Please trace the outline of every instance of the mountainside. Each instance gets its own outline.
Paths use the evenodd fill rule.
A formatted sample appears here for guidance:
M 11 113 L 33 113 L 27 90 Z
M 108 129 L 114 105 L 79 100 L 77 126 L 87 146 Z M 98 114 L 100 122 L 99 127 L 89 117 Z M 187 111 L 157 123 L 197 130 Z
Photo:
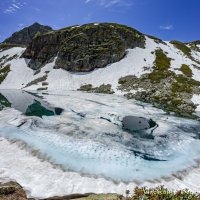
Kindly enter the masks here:
M 36 33 L 41 34 L 43 34 L 53 30 L 51 27 L 47 26 L 40 25 L 39 23 L 34 23 L 34 24 L 19 31 L 12 34 L 12 36 L 6 39 L 3 43 L 12 44 L 28 45 L 33 39 L 36 35 Z
M 152 104 L 169 112 L 174 112 L 179 115 L 186 116 L 199 115 L 200 107 L 200 41 L 195 41 L 187 44 L 177 41 L 163 41 L 157 38 L 145 35 L 136 30 L 126 26 L 110 23 L 104 23 L 102 24 L 89 24 L 81 26 L 70 27 L 56 31 L 52 31 L 42 35 L 37 35 L 28 46 L 27 48 L 15 47 L 1 50 L 0 55 L 1 74 L 0 79 L 0 88 L 5 89 L 46 90 L 80 90 L 89 92 L 122 94 L 128 97 Z
M 145 42 L 144 35 L 133 29 L 128 27 L 115 24 L 111 24 L 106 23 L 102 24 L 89 24 L 81 26 L 71 27 L 49 33 L 35 38 L 23 54 L 22 57 L 27 58 L 32 60 L 29 63 L 29 67 L 33 69 L 39 69 L 47 63 L 51 62 L 54 57 L 57 56 L 54 68 L 61 68 L 65 69 L 69 71 L 80 72 L 85 72 L 94 70 L 96 68 L 101 68 L 111 63 L 117 62 L 125 56 L 126 49 L 131 48 L 139 47 L 144 48 Z

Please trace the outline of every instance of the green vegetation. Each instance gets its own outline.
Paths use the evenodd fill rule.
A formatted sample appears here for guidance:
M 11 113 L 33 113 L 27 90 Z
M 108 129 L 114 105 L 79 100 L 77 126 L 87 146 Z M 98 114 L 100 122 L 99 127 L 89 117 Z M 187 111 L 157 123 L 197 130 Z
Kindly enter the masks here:
M 133 83 L 134 83 L 135 79 L 137 79 L 137 77 L 133 75 L 128 75 L 130 76 L 121 77 L 118 82 L 119 84 L 124 85 L 122 84 L 126 84 L 129 83 L 127 84 L 131 83 L 130 84 Z
M 193 193 L 188 190 L 183 190 L 172 192 L 162 186 L 155 188 L 150 188 L 150 189 L 145 187 L 143 188 L 136 187 L 134 190 L 132 195 L 129 193 L 131 193 L 128 189 L 126 192 L 126 196 L 113 194 L 104 194 L 90 195 L 87 197 L 85 197 L 77 199 L 75 200 L 200 200 L 200 194 L 196 193 Z
M 186 77 L 182 75 L 176 75 L 175 78 L 177 82 L 187 85 L 186 84 L 193 86 L 200 86 L 200 82 L 195 80 L 191 78 Z
M 2 83 L 7 76 L 10 71 L 10 65 L 9 64 L 7 65 L 1 69 L 0 70 L 0 85 Z
M 200 86 L 200 82 L 193 79 L 187 76 L 181 75 L 176 75 L 175 78 L 176 82 L 173 82 L 171 86 L 171 90 L 174 95 L 177 95 L 177 93 L 192 93 L 193 91 L 193 87 L 198 87 Z
M 92 90 L 93 88 L 94 87 L 90 84 L 85 84 L 87 85 L 83 85 L 79 88 L 81 89 L 77 89 L 80 91 L 84 91 L 88 92 Z
M 93 23 L 80 26 L 69 27 L 55 31 L 52 31 L 41 36 L 40 40 L 33 40 L 34 45 L 29 45 L 25 52 L 23 53 L 22 57 L 27 58 L 32 60 L 29 63 L 29 67 L 33 69 L 37 69 L 43 67 L 45 64 L 50 62 L 58 54 L 58 58 L 55 63 L 55 69 L 62 68 L 68 71 L 75 72 L 88 72 L 93 70 L 97 68 L 101 68 L 105 67 L 109 64 L 117 62 L 123 58 L 126 54 L 126 49 L 138 47 L 143 48 L 145 47 L 145 35 L 130 27 L 118 24 L 112 23 L 102 23 L 96 24 Z
M 193 73 L 192 75 L 192 71 L 188 65 L 184 64 L 183 64 L 180 69 L 183 74 L 188 77 L 192 77 Z
M 118 88 L 123 91 L 126 92 L 125 96 L 130 99 L 134 99 L 153 104 L 153 105 L 166 111 L 167 112 L 173 112 L 180 116 L 189 117 L 193 118 L 196 117 L 192 114 L 195 113 L 196 105 L 190 101 L 194 93 L 200 94 L 200 82 L 193 79 L 192 76 L 192 70 L 186 65 L 182 65 L 180 70 L 184 73 L 182 75 L 178 75 L 174 72 L 169 70 L 170 68 L 170 60 L 164 53 L 161 49 L 157 49 L 155 53 L 156 57 L 154 63 L 153 72 L 145 74 L 138 78 L 135 76 L 131 75 L 124 77 L 120 78 L 118 82 L 120 84 Z M 132 94 L 131 90 L 135 90 L 136 92 Z
M 153 72 L 149 74 L 149 77 L 152 82 L 161 82 L 159 81 L 170 76 L 171 74 L 172 73 L 168 70 L 170 67 L 170 58 L 167 57 L 164 53 L 162 49 L 157 49 L 155 52 L 156 58 L 154 63 Z
M 41 37 L 42 33 L 41 35 L 41 31 L 40 33 L 39 31 L 35 34 L 34 39 Z
M 188 84 L 184 84 L 177 82 L 173 82 L 171 88 L 171 90 L 174 94 L 179 93 L 192 93 L 193 90 L 192 89 L 190 85 Z
M 175 47 L 181 51 L 189 58 L 193 61 L 200 65 L 200 61 L 199 61 L 194 58 L 193 59 L 191 52 L 192 54 L 192 49 L 197 51 L 198 50 L 196 46 L 195 48 L 195 45 L 190 46 L 192 45 L 189 46 L 192 48 L 190 48 L 185 44 L 179 41 L 171 41 L 170 43 L 174 45 Z
M 133 196 L 127 198 L 127 199 L 132 200 L 169 200 L 200 200 L 200 194 L 190 192 L 189 190 L 185 190 L 174 192 L 172 192 L 162 186 L 154 189 L 142 188 L 136 188 L 134 191 L 134 192 Z
M 170 43 L 172 44 L 178 49 L 184 53 L 187 57 L 191 58 L 191 49 L 188 47 L 183 43 L 179 41 L 171 41 Z
M 26 47 L 24 45 L 14 44 L 0 43 L 0 50 L 5 50 L 15 47 Z
M 168 70 L 170 67 L 170 60 L 164 53 L 162 49 L 158 49 L 157 51 L 156 49 L 155 55 L 156 53 L 156 58 L 154 64 L 154 69 L 157 70 Z
M 98 25 L 94 25 L 94 23 L 89 23 L 91 24 L 85 24 L 81 26 L 74 26 L 63 28 L 59 30 L 54 31 L 54 33 L 58 33 L 67 32 L 69 33 L 90 31 L 90 30 L 94 29 L 99 30 L 103 30 L 101 31 L 108 29 L 114 31 L 115 33 L 117 32 L 122 34 L 123 33 L 132 35 L 133 37 L 138 39 L 139 41 L 144 42 L 145 40 L 145 39 L 144 35 L 135 29 L 132 28 L 125 25 L 123 25 L 115 23 L 99 23 Z

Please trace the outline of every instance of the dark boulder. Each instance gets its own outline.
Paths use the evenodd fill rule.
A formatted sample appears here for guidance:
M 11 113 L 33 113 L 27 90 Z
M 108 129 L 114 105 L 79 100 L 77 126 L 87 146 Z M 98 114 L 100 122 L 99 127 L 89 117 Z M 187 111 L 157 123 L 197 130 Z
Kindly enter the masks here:
M 125 118 L 124 116 L 122 123 L 123 127 L 125 130 L 134 131 L 139 131 L 148 129 L 153 128 L 157 126 L 156 122 L 155 122 L 151 119 L 147 119 L 142 117 L 130 116 L 126 116 Z
M 13 182 L 7 182 L 9 183 L 0 184 L 0 199 L 3 200 L 27 200 L 27 197 L 25 192 L 21 186 L 17 183 Z

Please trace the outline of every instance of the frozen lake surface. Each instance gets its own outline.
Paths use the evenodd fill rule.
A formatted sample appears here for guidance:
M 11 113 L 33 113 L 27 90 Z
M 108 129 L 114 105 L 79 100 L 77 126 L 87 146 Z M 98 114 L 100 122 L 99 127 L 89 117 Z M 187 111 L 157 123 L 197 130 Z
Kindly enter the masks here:
M 1 145 L 7 144 L 8 148 L 15 148 L 19 147 L 19 151 L 28 152 L 33 159 L 39 159 L 37 162 L 41 161 L 40 165 L 48 165 L 47 170 L 51 166 L 64 176 L 65 173 L 78 174 L 81 176 L 77 179 L 71 178 L 72 184 L 78 184 L 82 187 L 80 184 L 81 177 L 88 180 L 84 190 L 73 189 L 69 191 L 64 189 L 62 192 L 57 192 L 50 187 L 45 195 L 66 193 L 95 192 L 106 192 L 105 186 L 110 182 L 110 192 L 117 192 L 121 193 L 127 186 L 133 186 L 144 183 L 148 181 L 153 182 L 157 180 L 173 180 L 176 176 L 183 177 L 190 172 L 189 171 L 198 166 L 198 161 L 200 158 L 200 124 L 198 121 L 180 118 L 168 115 L 162 111 L 149 105 L 132 100 L 128 100 L 123 97 L 114 95 L 90 94 L 78 92 L 68 91 L 44 93 L 29 93 L 19 90 L 1 90 L 1 104 L 4 108 L 0 113 L 0 129 Z M 0 179 L 17 179 L 22 185 L 30 190 L 32 195 L 43 197 L 38 188 L 33 184 L 38 184 L 34 176 L 40 176 L 45 172 L 38 170 L 30 173 L 27 180 L 26 170 L 32 169 L 29 165 L 31 161 L 27 161 L 27 165 L 31 169 L 21 168 L 22 173 L 14 174 L 17 169 L 15 165 L 11 153 L 9 158 L 2 151 L 0 154 Z M 143 117 L 154 120 L 159 126 L 152 133 L 148 130 L 139 132 L 128 132 L 122 129 L 122 118 L 129 115 Z M 39 104 L 40 116 L 27 116 L 27 112 L 30 108 L 37 109 Z M 186 182 L 180 180 L 179 188 L 184 187 L 190 188 L 191 184 L 195 187 L 196 183 L 191 183 L 192 179 Z M 51 183 L 45 178 L 40 181 L 40 187 L 44 188 Z M 58 177 L 59 181 L 55 185 L 56 188 L 65 183 L 65 180 Z M 89 184 L 101 180 L 96 189 Z M 9 159 L 10 167 L 6 167 L 6 163 Z M 111 185 L 115 183 L 115 187 Z

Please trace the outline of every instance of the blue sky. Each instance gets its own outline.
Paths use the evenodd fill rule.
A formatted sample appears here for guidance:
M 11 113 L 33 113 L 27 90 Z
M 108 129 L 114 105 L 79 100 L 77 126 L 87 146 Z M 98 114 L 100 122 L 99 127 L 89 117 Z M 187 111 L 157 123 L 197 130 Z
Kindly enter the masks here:
M 77 24 L 83 24 L 93 22 L 115 22 L 125 24 L 135 28 L 142 32 L 159 37 L 165 40 L 172 40 L 174 39 L 182 41 L 200 40 L 200 0 L 0 0 L 0 41 L 2 41 L 14 32 L 21 29 L 26 26 L 30 25 L 35 22 L 38 22 L 45 25 L 49 25 L 55 29 Z

